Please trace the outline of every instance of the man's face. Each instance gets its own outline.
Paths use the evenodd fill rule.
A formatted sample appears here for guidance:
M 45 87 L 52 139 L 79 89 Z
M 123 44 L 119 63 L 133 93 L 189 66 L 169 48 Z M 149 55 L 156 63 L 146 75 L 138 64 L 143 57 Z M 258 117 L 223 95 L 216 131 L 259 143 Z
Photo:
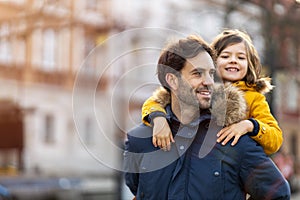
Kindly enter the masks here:
M 213 61 L 210 55 L 206 52 L 200 52 L 196 57 L 187 59 L 184 67 L 181 71 L 181 78 L 178 79 L 178 88 L 176 92 L 179 101 L 184 104 L 194 106 L 201 109 L 206 109 L 210 107 L 210 104 L 212 92 L 212 87 L 214 83 L 214 79 L 215 69 Z

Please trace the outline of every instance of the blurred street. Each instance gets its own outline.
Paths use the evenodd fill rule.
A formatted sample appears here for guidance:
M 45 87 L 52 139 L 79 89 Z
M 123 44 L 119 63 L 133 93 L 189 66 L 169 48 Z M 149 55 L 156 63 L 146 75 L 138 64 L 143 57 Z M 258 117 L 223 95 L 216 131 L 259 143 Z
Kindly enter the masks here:
M 300 200 L 300 192 L 295 192 L 297 193 L 293 193 L 291 197 L 291 200 Z

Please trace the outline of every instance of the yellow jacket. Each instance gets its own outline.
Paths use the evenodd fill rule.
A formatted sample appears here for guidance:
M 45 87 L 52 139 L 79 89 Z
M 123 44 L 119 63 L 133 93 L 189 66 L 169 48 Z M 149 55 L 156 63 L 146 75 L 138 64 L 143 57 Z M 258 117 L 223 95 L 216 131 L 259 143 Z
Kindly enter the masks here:
M 278 123 L 272 114 L 271 114 L 269 106 L 264 95 L 264 93 L 269 91 L 272 87 L 271 87 L 269 79 L 260 79 L 255 85 L 251 86 L 247 86 L 244 81 L 240 81 L 232 84 L 237 88 L 244 92 L 244 97 L 246 101 L 247 106 L 246 119 L 253 118 L 258 122 L 259 126 L 259 131 L 257 135 L 251 137 L 256 141 L 264 148 L 265 153 L 269 155 L 274 153 L 279 150 L 282 144 L 283 140 L 283 135 Z M 166 92 L 163 94 L 155 94 L 146 100 L 143 105 L 142 112 L 142 119 L 145 124 L 149 126 L 150 125 L 147 118 L 151 112 L 159 111 L 165 113 L 164 107 L 170 100 L 166 97 L 170 95 Z
M 267 154 L 272 154 L 279 150 L 282 144 L 283 140 L 283 136 L 282 131 L 279 126 L 278 123 L 272 114 L 271 114 L 269 106 L 263 93 L 263 89 L 259 91 L 254 87 L 248 87 L 243 80 L 238 82 L 234 83 L 234 85 L 244 92 L 245 99 L 248 107 L 247 118 L 254 118 L 259 124 L 259 130 L 258 135 L 251 137 L 256 141 L 262 146 Z

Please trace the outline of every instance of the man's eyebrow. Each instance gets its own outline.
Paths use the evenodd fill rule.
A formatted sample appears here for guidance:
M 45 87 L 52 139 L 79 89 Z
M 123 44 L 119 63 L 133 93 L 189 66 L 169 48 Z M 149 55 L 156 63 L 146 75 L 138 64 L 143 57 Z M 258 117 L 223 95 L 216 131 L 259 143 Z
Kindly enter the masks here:
M 216 69 L 214 68 L 210 68 L 210 69 L 198 67 L 199 68 L 195 68 L 190 72 L 195 72 L 204 71 L 208 71 L 206 70 L 211 71 L 216 71 Z
M 203 68 L 197 67 L 199 68 L 193 68 L 195 69 L 191 70 L 191 73 L 198 72 L 200 71 L 201 72 L 206 70 Z

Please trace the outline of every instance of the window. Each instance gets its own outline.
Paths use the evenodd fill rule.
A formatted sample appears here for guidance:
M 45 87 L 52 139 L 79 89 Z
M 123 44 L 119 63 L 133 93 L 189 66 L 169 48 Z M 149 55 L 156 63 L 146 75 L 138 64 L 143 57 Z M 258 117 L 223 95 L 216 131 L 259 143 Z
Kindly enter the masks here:
M 83 138 L 83 142 L 87 145 L 88 145 L 92 144 L 93 140 L 93 136 L 92 138 L 93 132 L 92 121 L 90 117 L 86 118 L 84 126 Z
M 49 144 L 53 144 L 55 142 L 54 133 L 54 117 L 51 115 L 49 114 L 45 116 L 45 135 L 44 139 L 45 143 Z
M 44 31 L 43 38 L 43 57 L 42 59 L 43 69 L 47 71 L 53 71 L 55 70 L 56 62 L 56 47 L 57 49 L 56 40 L 57 40 L 55 31 L 51 29 L 48 29 Z
M 0 30 L 0 62 L 4 63 L 8 63 L 11 62 L 12 56 L 11 42 L 10 41 L 8 38 L 9 32 L 9 25 L 5 23 L 1 25 Z
M 1 39 L 0 44 L 0 61 L 3 63 L 10 63 L 12 58 L 11 48 L 11 44 L 9 40 L 5 39 Z

